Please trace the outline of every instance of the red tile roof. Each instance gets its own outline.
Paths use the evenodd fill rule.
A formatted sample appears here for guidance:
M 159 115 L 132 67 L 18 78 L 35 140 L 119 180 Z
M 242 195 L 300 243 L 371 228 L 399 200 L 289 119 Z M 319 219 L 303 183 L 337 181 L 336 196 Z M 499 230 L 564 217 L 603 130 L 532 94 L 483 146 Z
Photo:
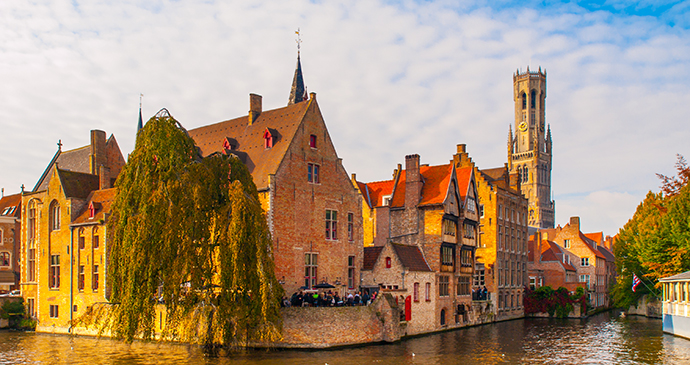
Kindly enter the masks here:
M 383 205 L 383 197 L 392 194 L 394 184 L 394 180 L 388 180 L 382 181 L 366 183 L 357 182 L 364 197 L 365 201 L 367 201 L 371 208 L 381 206 Z
M 363 264 L 362 270 L 373 270 L 375 264 L 384 246 L 374 246 L 372 247 L 364 247 L 364 251 Z
M 0 201 L 0 216 L 7 216 L 19 218 L 21 217 L 21 207 L 20 209 L 21 201 L 21 194 L 17 194 L 9 195 L 3 197 Z
M 249 125 L 247 115 L 237 118 L 190 130 L 188 132 L 200 149 L 204 157 L 216 152 L 224 152 L 223 144 L 227 137 L 238 143 L 233 150 L 244 162 L 252 175 L 257 188 L 261 190 L 268 187 L 268 175 L 276 172 L 310 106 L 315 103 L 315 98 L 307 101 L 297 103 L 276 109 L 263 111 L 253 123 Z M 265 148 L 263 134 L 268 127 L 272 131 L 274 147 Z
M 94 223 L 99 223 L 106 220 L 107 216 L 109 214 L 117 192 L 117 188 L 111 188 L 109 189 L 97 190 L 92 192 L 88 197 L 87 202 L 77 218 L 73 222 L 73 224 Z M 92 203 L 97 208 L 93 217 L 90 217 L 90 212 L 89 208 Z
M 393 248 L 401 262 L 404 268 L 406 268 L 410 271 L 421 271 L 428 272 L 432 271 L 424 258 L 423 254 L 418 246 L 414 246 L 391 243 L 392 248 Z
M 603 232 L 598 232 L 594 233 L 585 233 L 584 235 L 595 242 L 599 245 L 602 243 L 603 243 Z
M 464 203 L 469 192 L 471 179 L 473 175 L 473 168 L 469 166 L 468 167 L 456 168 L 456 172 L 458 184 L 459 194 L 460 192 L 461 199 Z
M 446 165 L 430 166 L 421 166 L 420 171 L 423 177 L 423 186 L 421 199 L 419 205 L 429 205 L 440 204 L 444 202 L 447 195 L 451 177 L 451 164 Z

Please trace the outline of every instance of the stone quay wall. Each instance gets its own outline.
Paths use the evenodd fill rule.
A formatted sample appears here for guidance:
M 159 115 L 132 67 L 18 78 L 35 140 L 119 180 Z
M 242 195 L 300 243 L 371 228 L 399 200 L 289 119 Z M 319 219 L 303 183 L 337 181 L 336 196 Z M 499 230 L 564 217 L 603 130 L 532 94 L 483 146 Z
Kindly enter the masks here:
M 652 318 L 662 318 L 662 303 L 654 298 L 650 298 L 645 294 L 639 301 L 636 306 L 630 306 L 626 312 L 626 314 L 631 315 L 637 315 L 644 316 Z

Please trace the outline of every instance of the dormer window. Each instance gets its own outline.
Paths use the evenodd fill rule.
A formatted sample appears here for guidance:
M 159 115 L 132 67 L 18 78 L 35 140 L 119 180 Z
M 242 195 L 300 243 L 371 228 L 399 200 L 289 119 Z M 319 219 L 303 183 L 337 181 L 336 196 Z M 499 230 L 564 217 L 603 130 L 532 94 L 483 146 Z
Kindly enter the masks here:
M 223 141 L 223 145 L 222 143 L 223 149 L 225 151 L 231 151 L 236 149 L 236 146 L 231 142 L 229 138 L 226 137 Z
M 392 197 L 391 195 L 387 195 L 382 197 L 382 204 L 385 206 L 389 206 Z
M 94 218 L 96 211 L 95 207 L 93 203 L 94 202 L 91 202 L 88 209 L 89 209 L 89 218 Z
M 268 128 L 264 131 L 264 132 L 263 136 L 265 144 L 264 145 L 265 149 L 268 149 L 273 147 L 274 140 L 273 136 Z
M 310 135 L 309 146 L 312 148 L 317 148 L 317 139 L 316 135 L 312 135 L 314 134 Z

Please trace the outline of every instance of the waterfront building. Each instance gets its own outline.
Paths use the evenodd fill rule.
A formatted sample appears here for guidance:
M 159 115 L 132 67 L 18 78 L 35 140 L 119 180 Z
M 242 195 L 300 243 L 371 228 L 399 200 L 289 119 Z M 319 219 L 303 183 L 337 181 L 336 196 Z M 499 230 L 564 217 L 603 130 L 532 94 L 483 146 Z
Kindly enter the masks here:
M 587 283 L 578 281 L 577 270 L 572 263 L 576 262 L 578 257 L 568 251 L 563 249 L 557 244 L 542 236 L 542 232 L 539 231 L 530 237 L 528 244 L 528 266 L 529 286 L 532 290 L 544 286 L 549 286 L 555 289 L 563 286 L 573 293 L 580 286 L 584 287 Z
M 40 178 L 33 191 L 22 193 L 21 250 L 21 290 L 30 316 L 37 320 L 37 331 L 54 331 L 70 327 L 71 320 L 84 313 L 92 303 L 105 301 L 106 244 L 106 225 L 110 203 L 115 195 L 112 185 L 124 165 L 124 159 L 113 135 L 106 140 L 104 131 L 91 130 L 91 143 L 85 147 L 63 152 L 60 144 L 57 152 Z
M 368 247 L 365 256 L 376 257 L 373 264 L 367 264 L 362 276 L 363 287 L 376 287 L 383 293 L 390 293 L 401 300 L 410 301 L 411 312 L 406 312 L 410 323 L 406 329 L 406 335 L 467 325 L 477 313 L 471 313 L 472 304 L 471 287 L 475 261 L 475 253 L 478 243 L 479 206 L 473 165 L 464 166 L 461 162 L 465 145 L 460 145 L 450 164 L 433 166 L 420 164 L 420 155 L 406 155 L 404 170 L 400 164 L 394 171 L 392 180 L 369 183 L 355 182 L 369 203 L 363 209 L 372 209 L 375 224 L 371 225 L 374 247 Z M 428 313 L 419 313 L 417 308 L 432 308 L 433 321 L 429 322 Z M 428 275 L 427 267 L 433 275 Z
M 335 286 L 341 295 L 358 289 L 362 262 L 362 198 L 353 186 L 333 144 L 314 93 L 306 94 L 299 56 L 287 106 L 263 111 L 261 95 L 250 94 L 250 106 L 248 115 L 193 129 L 188 131 L 204 157 L 217 152 L 235 155 L 246 165 L 257 187 L 274 243 L 273 252 L 276 276 L 288 294 L 304 289 L 313 289 L 315 285 L 325 283 Z
M 552 143 L 550 126 L 545 129 L 546 72 L 542 72 L 541 68 L 536 72 L 532 72 L 528 67 L 526 72 L 517 71 L 513 76 L 514 113 L 515 117 L 514 124 L 515 134 L 512 125 L 509 131 L 508 142 L 508 167 L 511 173 L 517 173 L 521 184 L 521 192 L 528 200 L 528 224 L 532 229 L 531 233 L 538 228 L 553 228 L 555 223 L 555 203 L 551 198 Z
M 662 297 L 663 302 L 662 307 L 662 324 L 663 332 L 679 336 L 690 339 L 690 270 L 682 273 L 660 279 L 659 281 L 662 285 L 663 292 Z
M 527 213 L 528 201 L 521 193 L 519 175 L 515 173 L 511 174 L 505 165 L 505 167 L 481 170 L 475 167 L 480 207 L 480 244 L 477 250 L 474 283 L 475 288 L 486 287 L 489 294 L 488 298 L 497 310 L 497 319 L 510 319 L 524 316 L 523 298 L 524 288 L 527 284 L 527 244 L 528 236 Z M 461 160 L 465 164 L 471 164 L 471 159 L 463 152 Z
M 19 280 L 20 276 L 19 261 L 20 234 L 21 222 L 21 194 L 16 194 L 4 196 L 4 188 L 3 195 L 0 201 L 0 293 L 6 293 L 13 290 L 19 289 Z

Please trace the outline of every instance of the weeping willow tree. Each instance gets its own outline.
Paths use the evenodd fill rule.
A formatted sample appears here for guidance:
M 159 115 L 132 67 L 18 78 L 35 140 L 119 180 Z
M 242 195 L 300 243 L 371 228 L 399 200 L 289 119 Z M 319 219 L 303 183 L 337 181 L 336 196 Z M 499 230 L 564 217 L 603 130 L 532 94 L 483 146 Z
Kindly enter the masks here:
M 138 134 L 135 148 L 117 180 L 118 191 L 108 223 L 109 239 L 109 261 L 107 280 L 112 305 L 104 325 L 115 336 L 130 341 L 136 338 L 149 339 L 156 337 L 157 321 L 164 317 L 165 326 L 160 337 L 211 345 L 244 345 L 253 341 L 273 341 L 280 337 L 279 302 L 283 292 L 274 274 L 271 238 L 255 185 L 247 169 L 237 158 L 216 154 L 202 159 L 188 133 L 166 112 L 153 117 Z M 155 315 L 164 305 L 165 317 Z

